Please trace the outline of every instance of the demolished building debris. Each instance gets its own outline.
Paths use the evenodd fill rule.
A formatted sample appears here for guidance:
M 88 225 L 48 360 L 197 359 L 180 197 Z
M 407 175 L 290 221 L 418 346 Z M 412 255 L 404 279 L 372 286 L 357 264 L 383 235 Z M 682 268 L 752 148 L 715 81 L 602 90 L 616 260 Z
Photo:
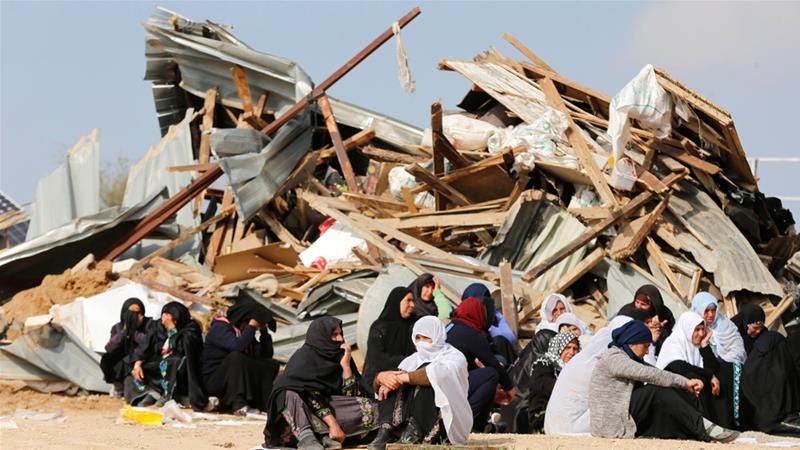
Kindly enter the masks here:
M 209 318 L 243 295 L 269 307 L 279 324 L 274 340 L 276 358 L 284 362 L 301 343 L 311 318 L 330 313 L 343 319 L 345 337 L 365 351 L 367 332 L 392 287 L 406 284 L 425 271 L 441 277 L 443 293 L 455 304 L 466 285 L 476 281 L 503 292 L 503 314 L 519 324 L 519 335 L 529 338 L 538 321 L 541 302 L 552 291 L 571 296 L 578 315 L 595 328 L 606 323 L 642 283 L 655 283 L 674 312 L 684 311 L 696 291 L 716 292 L 729 314 L 745 303 L 761 303 L 773 328 L 800 307 L 795 283 L 800 279 L 800 241 L 792 221 L 759 191 L 728 113 L 659 69 L 648 66 L 641 73 L 671 111 L 651 121 L 627 109 L 623 118 L 611 116 L 623 110 L 627 94 L 612 98 L 564 77 L 509 34 L 506 38 L 527 60 L 506 57 L 493 48 L 469 61 L 443 60 L 439 66 L 474 83 L 454 113 L 444 114 L 440 102 L 432 103 L 428 130 L 421 130 L 390 117 L 327 96 L 324 91 L 394 34 L 390 28 L 319 86 L 294 61 L 255 51 L 216 23 L 195 21 L 159 7 L 145 24 L 147 79 L 151 82 L 162 139 L 131 170 L 122 207 L 70 216 L 71 224 L 38 208 L 33 223 L 53 223 L 46 230 L 37 226 L 25 244 L 0 252 L 0 279 L 37 285 L 44 275 L 99 270 L 74 266 L 89 253 L 106 262 L 134 258 L 113 274 L 142 290 L 151 301 L 164 294 L 195 306 L 192 313 Z M 97 325 L 116 309 L 106 304 L 100 312 L 87 312 L 86 305 L 121 288 L 109 282 L 96 292 L 75 292 L 21 314 L 30 300 L 23 295 L 2 306 L 14 343 L 1 347 L 3 372 L 37 381 L 63 378 L 86 390 L 104 390 L 95 369 L 76 374 L 94 361 L 98 347 Z M 26 346 L 59 335 L 51 344 L 68 346 L 78 365 L 59 369 L 61 361 L 31 356 Z M 398 22 L 401 29 L 420 13 L 416 8 Z M 43 315 L 37 323 L 24 326 L 27 318 Z M 53 194 L 41 182 L 42 196 Z

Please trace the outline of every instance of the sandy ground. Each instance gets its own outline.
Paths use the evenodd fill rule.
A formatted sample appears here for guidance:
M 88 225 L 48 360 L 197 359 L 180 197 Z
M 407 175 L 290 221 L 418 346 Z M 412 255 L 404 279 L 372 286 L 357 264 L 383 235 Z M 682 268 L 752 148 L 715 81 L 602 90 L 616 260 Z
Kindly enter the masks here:
M 117 423 L 122 402 L 106 396 L 70 397 L 53 394 L 44 394 L 27 390 L 17 391 L 7 385 L 0 385 L 0 416 L 5 416 L 0 423 L 12 416 L 17 409 L 26 409 L 43 412 L 63 411 L 67 421 L 60 423 L 13 419 L 19 429 L 0 429 L 0 449 L 38 449 L 42 448 L 65 449 L 176 449 L 181 448 L 204 449 L 224 448 L 243 449 L 253 448 L 261 442 L 262 422 L 254 422 L 239 426 L 223 426 L 200 422 L 195 429 L 182 429 L 169 426 L 151 426 Z M 558 437 L 535 435 L 473 435 L 469 443 L 482 446 L 522 449 L 575 449 L 580 448 L 599 449 L 603 448 L 647 450 L 666 449 L 719 449 L 740 450 L 758 447 L 739 443 L 727 444 L 714 444 L 686 441 L 646 440 L 611 440 L 594 438 Z M 755 438 L 760 443 L 791 441 L 800 449 L 800 439 L 779 438 L 758 433 L 748 433 L 743 436 Z

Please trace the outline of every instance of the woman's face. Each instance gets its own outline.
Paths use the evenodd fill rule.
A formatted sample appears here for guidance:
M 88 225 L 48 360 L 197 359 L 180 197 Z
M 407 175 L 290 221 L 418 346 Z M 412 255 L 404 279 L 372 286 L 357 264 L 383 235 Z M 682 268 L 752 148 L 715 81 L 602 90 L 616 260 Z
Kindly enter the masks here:
M 332 340 L 339 343 L 345 343 L 341 326 L 337 326 L 333 331 L 331 337 Z
M 172 315 L 167 312 L 163 312 L 161 316 L 161 321 L 163 326 L 168 330 L 174 329 L 176 326 L 176 322 Z
M 555 305 L 552 312 L 552 320 L 555 320 L 566 311 L 566 307 L 562 301 L 558 300 Z
M 558 332 L 569 332 L 576 335 L 577 336 L 581 336 L 581 329 L 578 327 L 574 325 L 570 324 L 564 324 L 559 328 Z
M 699 346 L 706 335 L 706 328 L 705 323 L 701 323 L 694 328 L 691 339 L 692 345 Z
M 435 287 L 434 283 L 428 283 L 430 284 L 426 284 L 421 288 L 420 295 L 421 298 L 426 301 L 430 301 L 432 299 L 433 295 L 434 287 Z
M 577 339 L 574 339 L 567 345 L 560 355 L 560 359 L 565 363 L 569 362 L 580 350 L 580 345 Z
M 650 347 L 650 343 L 642 343 L 638 344 L 629 344 L 630 349 L 640 358 L 643 358 L 648 352 Z
M 651 304 L 650 300 L 648 296 L 643 296 L 639 295 L 641 296 L 636 297 L 634 301 L 634 308 L 642 310 L 646 310 L 651 308 Z
M 747 325 L 747 333 L 749 337 L 755 339 L 759 337 L 764 330 L 764 325 L 760 321 L 756 323 L 752 323 Z
M 709 306 L 704 310 L 703 317 L 707 325 L 710 326 L 714 323 L 717 311 L 717 307 L 712 305 L 713 306 Z
M 423 335 L 419 334 L 418 333 L 415 337 L 415 342 L 425 342 L 430 344 L 432 343 L 432 339 Z
M 413 313 L 414 304 L 413 300 L 413 296 L 410 292 L 400 301 L 400 314 L 402 318 L 407 319 L 411 317 Z
M 142 325 L 144 319 L 144 315 L 141 310 L 139 306 L 140 305 L 133 303 L 135 304 L 131 304 L 128 308 L 128 311 L 132 311 L 137 313 L 136 318 L 137 316 L 136 326 L 138 327 Z

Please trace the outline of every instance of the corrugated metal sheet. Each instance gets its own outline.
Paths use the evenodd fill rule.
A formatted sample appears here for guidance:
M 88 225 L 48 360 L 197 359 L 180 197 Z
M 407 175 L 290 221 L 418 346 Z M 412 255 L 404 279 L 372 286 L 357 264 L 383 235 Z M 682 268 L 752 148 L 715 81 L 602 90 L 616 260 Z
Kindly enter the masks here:
M 626 263 L 619 263 L 607 258 L 592 272 L 606 279 L 608 291 L 608 298 L 607 317 L 612 318 L 619 310 L 624 305 L 631 302 L 637 289 L 645 284 L 653 284 L 659 289 L 665 304 L 672 311 L 676 318 L 688 309 L 679 298 L 675 297 L 671 290 L 655 279 L 646 277 Z
M 95 129 L 81 138 L 68 150 L 65 163 L 46 176 L 38 181 L 36 193 L 36 199 L 32 209 L 31 219 L 26 238 L 29 241 L 74 219 L 98 213 L 101 207 L 99 177 L 100 160 L 99 129 Z
M 499 102 L 526 122 L 533 123 L 546 111 L 547 105 L 545 94 L 534 83 L 521 77 L 506 67 L 487 62 L 480 62 L 445 60 L 442 64 L 453 69 L 474 83 Z
M 512 207 L 494 239 L 481 256 L 482 260 L 493 266 L 497 266 L 503 259 L 507 259 L 515 270 L 526 271 L 543 261 L 574 240 L 585 231 L 586 227 L 570 214 L 545 200 L 539 200 L 534 196 L 523 195 Z M 530 283 L 531 288 L 543 293 L 561 277 L 582 261 L 587 248 L 583 246 Z
M 742 290 L 780 297 L 784 294 L 781 287 L 760 259 L 748 241 L 718 205 L 703 191 L 686 182 L 681 182 L 681 191 L 675 193 L 667 206 L 674 215 L 668 218 L 673 221 L 678 221 L 692 229 L 700 238 L 687 231 L 678 232 L 676 236 L 684 249 L 690 252 L 705 271 L 714 273 L 714 282 L 725 296 L 734 291 Z
M 159 6 L 144 25 L 145 30 L 147 67 L 145 79 L 153 81 L 153 93 L 162 134 L 166 133 L 168 126 L 176 123 L 183 118 L 182 111 L 186 108 L 185 97 L 178 87 L 202 98 L 209 88 L 218 87 L 222 104 L 242 109 L 241 102 L 231 78 L 230 68 L 236 63 L 245 69 L 251 92 L 256 95 L 265 90 L 270 92 L 265 109 L 276 111 L 279 115 L 309 93 L 313 87 L 313 82 L 305 71 L 295 62 L 279 56 L 258 52 L 249 47 L 223 28 L 212 23 L 197 23 Z M 422 131 L 408 124 L 334 98 L 330 98 L 331 106 L 337 121 L 341 124 L 362 129 L 369 127 L 375 129 L 377 138 L 399 147 L 409 144 L 416 145 L 422 142 Z M 169 22 L 172 16 L 179 17 L 177 32 Z

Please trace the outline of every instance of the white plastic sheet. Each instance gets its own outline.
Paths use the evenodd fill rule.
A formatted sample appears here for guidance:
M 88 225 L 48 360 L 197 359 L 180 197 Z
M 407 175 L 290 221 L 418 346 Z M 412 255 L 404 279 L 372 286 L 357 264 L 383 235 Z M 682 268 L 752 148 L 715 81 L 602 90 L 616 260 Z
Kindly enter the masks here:
M 366 250 L 366 242 L 362 239 L 356 236 L 349 228 L 342 224 L 337 222 L 328 229 L 309 247 L 298 255 L 304 266 L 309 267 L 316 259 L 321 257 L 325 259 L 326 264 L 331 264 L 338 261 L 345 260 L 357 260 L 352 251 L 352 247 L 360 247 Z
M 630 119 L 635 119 L 646 129 L 652 132 L 657 138 L 662 139 L 670 135 L 671 129 L 672 102 L 668 93 L 659 85 L 652 65 L 648 64 L 630 81 L 623 88 L 611 101 L 609 109 L 609 119 L 608 134 L 611 138 L 614 160 L 620 160 L 630 139 Z

